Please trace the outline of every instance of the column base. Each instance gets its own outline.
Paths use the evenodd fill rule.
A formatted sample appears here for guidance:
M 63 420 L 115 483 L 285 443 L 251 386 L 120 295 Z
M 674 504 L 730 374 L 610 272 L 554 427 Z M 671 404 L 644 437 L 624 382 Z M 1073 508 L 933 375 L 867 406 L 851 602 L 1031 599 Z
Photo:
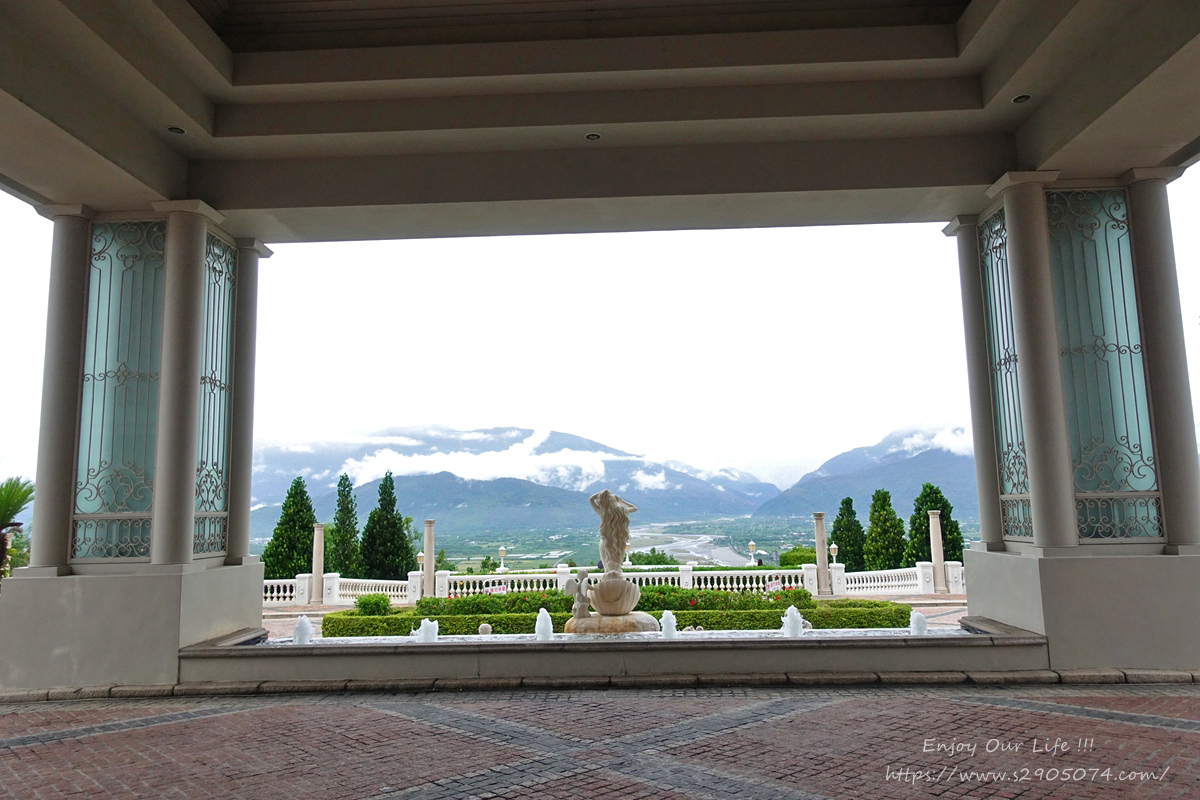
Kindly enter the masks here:
M 1164 547 L 1164 553 L 1170 555 L 1200 555 L 1200 544 L 1169 544 Z
M 170 684 L 178 682 L 180 648 L 249 627 L 261 627 L 263 566 L 259 563 L 194 571 L 145 571 L 132 567 L 124 574 L 50 576 L 21 574 L 5 580 L 0 600 L 0 642 L 5 642 L 5 656 L 0 661 L 0 687 L 8 689 L 113 684 Z
M 1165 556 L 1155 555 L 1054 557 L 1050 558 L 972 550 L 964 552 L 965 570 L 969 577 L 968 614 L 983 616 L 1047 636 L 1051 669 L 1124 668 L 1188 670 L 1200 669 L 1200 595 L 1194 589 L 1200 582 L 1200 555 Z

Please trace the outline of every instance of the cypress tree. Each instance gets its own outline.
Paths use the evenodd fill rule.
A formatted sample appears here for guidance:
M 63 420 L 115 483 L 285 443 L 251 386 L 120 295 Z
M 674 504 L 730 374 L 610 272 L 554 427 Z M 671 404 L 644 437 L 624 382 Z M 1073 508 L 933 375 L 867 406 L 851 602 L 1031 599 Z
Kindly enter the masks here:
M 403 516 L 396 511 L 396 500 L 393 476 L 389 470 L 380 483 L 378 507 L 370 512 L 362 537 L 361 555 L 364 578 L 380 580 L 401 580 L 406 578 L 408 572 L 416 569 L 416 561 L 410 535 L 412 518 Z
M 281 515 L 272 536 L 263 553 L 264 573 L 266 579 L 288 579 L 311 571 L 313 539 L 313 526 L 317 520 L 303 479 L 297 476 L 290 486 L 282 506 Z
M 874 492 L 869 515 L 869 524 L 864 543 L 864 560 L 867 570 L 886 570 L 900 567 L 904 555 L 905 543 L 905 532 L 903 523 L 892 507 L 889 491 L 880 489 Z
M 957 521 L 952 518 L 953 507 L 938 487 L 930 483 L 925 483 L 914 503 L 914 510 L 909 522 L 909 535 L 904 555 L 903 566 L 914 566 L 917 561 L 932 561 L 928 510 L 941 510 L 940 518 L 943 535 L 943 548 L 945 561 L 962 561 L 963 538 Z
M 839 549 L 839 558 L 849 573 L 866 570 L 863 553 L 865 536 L 863 528 L 856 515 L 852 498 L 847 497 L 842 500 L 838 514 L 833 523 L 830 534 L 830 541 L 837 544 Z
M 327 532 L 327 546 L 326 567 L 328 571 L 339 573 L 342 577 L 361 578 L 360 547 L 356 501 L 353 495 L 351 482 L 347 474 L 342 474 L 339 478 L 337 488 L 337 505 L 332 525 Z

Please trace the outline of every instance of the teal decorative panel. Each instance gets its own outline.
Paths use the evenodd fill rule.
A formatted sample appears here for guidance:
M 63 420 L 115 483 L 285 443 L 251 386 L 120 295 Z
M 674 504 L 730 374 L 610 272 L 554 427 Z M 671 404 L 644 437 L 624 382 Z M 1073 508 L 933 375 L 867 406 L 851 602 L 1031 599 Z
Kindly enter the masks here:
M 994 419 L 1001 500 L 1003 536 L 1015 538 L 1028 538 L 1032 536 L 1027 462 L 1017 367 L 1017 355 L 1007 252 L 1007 237 L 1004 212 L 1001 208 L 978 225 L 980 253 L 990 360 Z
M 144 558 L 149 557 L 150 519 L 154 496 L 155 456 L 161 339 L 165 222 L 141 222 L 100 223 L 93 226 L 77 456 L 77 478 L 72 556 L 77 559 Z
M 236 248 L 213 235 L 208 234 L 205 266 L 204 325 L 202 366 L 199 405 L 196 494 L 195 499 L 196 522 L 192 553 L 212 555 L 226 552 L 226 524 L 229 469 L 230 406 L 232 373 L 233 322 L 237 256 Z
M 1124 189 L 1096 191 L 1047 192 L 1047 206 L 1063 380 L 1080 537 L 1086 539 L 1161 537 L 1158 485 L 1136 289 Z

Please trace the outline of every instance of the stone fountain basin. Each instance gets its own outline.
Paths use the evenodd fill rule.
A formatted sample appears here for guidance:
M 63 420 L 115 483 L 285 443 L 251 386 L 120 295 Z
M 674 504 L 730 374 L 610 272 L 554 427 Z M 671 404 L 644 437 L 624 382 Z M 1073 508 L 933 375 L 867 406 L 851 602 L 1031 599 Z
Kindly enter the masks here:
M 532 634 L 445 636 L 426 644 L 410 636 L 317 638 L 303 646 L 282 638 L 259 644 L 265 631 L 258 628 L 180 649 L 180 681 L 306 681 L 471 680 L 576 679 L 623 680 L 636 676 L 651 680 L 670 675 L 779 675 L 801 673 L 967 670 L 1046 670 L 1049 660 L 1045 636 L 978 619 L 971 630 L 936 628 L 919 637 L 906 629 L 821 629 L 792 639 L 777 630 L 743 631 L 682 631 L 672 640 L 653 632 L 612 635 L 556 634 L 551 641 L 540 641 Z

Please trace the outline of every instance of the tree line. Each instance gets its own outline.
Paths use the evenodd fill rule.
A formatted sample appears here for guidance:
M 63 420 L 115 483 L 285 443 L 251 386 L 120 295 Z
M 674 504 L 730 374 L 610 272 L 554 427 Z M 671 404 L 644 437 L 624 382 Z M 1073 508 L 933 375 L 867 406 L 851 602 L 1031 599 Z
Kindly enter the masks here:
M 914 566 L 918 561 L 931 561 L 929 510 L 940 510 L 945 560 L 962 561 L 963 539 L 958 522 L 952 518 L 953 507 L 939 488 L 931 483 L 925 483 L 914 503 L 914 510 L 909 519 L 907 537 L 904 524 L 892 506 L 890 492 L 880 489 L 873 493 L 866 532 L 856 515 L 852 498 L 844 498 L 830 531 L 829 541 L 838 545 L 838 556 L 848 572 L 891 569 Z
M 370 511 L 360 537 L 357 505 L 348 475 L 342 473 L 337 484 L 337 504 L 333 520 L 325 527 L 325 571 L 346 577 L 382 580 L 404 580 L 417 566 L 413 520 L 398 511 L 393 475 L 389 470 L 380 482 L 377 507 Z M 262 556 L 266 579 L 287 579 L 312 571 L 313 527 L 317 520 L 303 477 L 296 477 L 290 486 L 282 505 L 280 518 Z

